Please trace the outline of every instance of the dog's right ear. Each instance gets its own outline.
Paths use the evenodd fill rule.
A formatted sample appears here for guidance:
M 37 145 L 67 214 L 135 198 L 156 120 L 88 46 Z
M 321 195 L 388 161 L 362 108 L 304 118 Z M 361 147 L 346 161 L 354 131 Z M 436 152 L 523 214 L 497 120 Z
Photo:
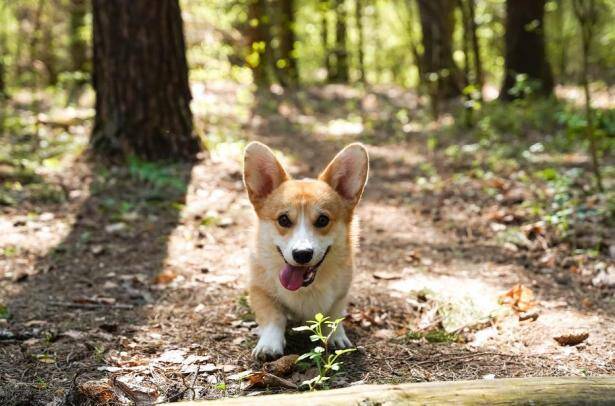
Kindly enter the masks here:
M 250 200 L 255 207 L 259 206 L 262 201 L 282 183 L 290 178 L 288 174 L 269 148 L 264 144 L 257 142 L 251 142 L 246 148 L 244 154 L 244 181 Z

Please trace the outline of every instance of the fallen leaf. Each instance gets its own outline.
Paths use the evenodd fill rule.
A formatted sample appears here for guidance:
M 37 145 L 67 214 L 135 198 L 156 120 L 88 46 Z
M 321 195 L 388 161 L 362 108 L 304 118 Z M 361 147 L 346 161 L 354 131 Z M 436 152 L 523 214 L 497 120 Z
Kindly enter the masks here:
M 158 361 L 162 362 L 175 363 L 179 364 L 183 363 L 185 359 L 184 354 L 185 356 L 185 350 L 175 349 L 173 350 L 168 350 L 164 352 L 158 357 Z
M 101 254 L 105 251 L 105 247 L 103 245 L 97 244 L 98 245 L 93 245 L 90 249 L 91 253 L 96 256 Z
M 227 380 L 236 381 L 245 379 L 248 376 L 254 372 L 251 370 L 247 370 L 242 372 L 227 376 L 226 378 Z
M 566 333 L 552 338 L 560 344 L 560 345 L 565 346 L 574 346 L 579 344 L 586 340 L 589 336 L 589 332 L 569 332 L 571 333 Z
M 117 396 L 111 387 L 106 380 L 98 380 L 96 381 L 90 381 L 77 385 L 77 390 L 82 396 L 99 404 L 112 404 L 118 401 Z
M 285 376 L 293 372 L 296 365 L 296 361 L 299 356 L 296 354 L 291 354 L 282 357 L 274 361 L 263 364 L 263 370 L 269 373 L 279 376 Z
M 127 227 L 126 223 L 120 222 L 111 224 L 105 226 L 105 231 L 108 233 L 116 233 L 122 231 L 127 228 Z
M 524 312 L 528 310 L 532 307 L 536 305 L 536 303 L 534 300 L 534 294 L 532 290 L 521 284 L 517 284 L 507 292 L 499 296 L 500 302 L 502 304 L 506 304 L 510 306 L 515 310 L 520 312 Z
M 223 372 L 227 373 L 235 370 L 239 367 L 238 366 L 229 364 L 223 364 L 221 368 Z
M 394 337 L 395 336 L 395 332 L 393 330 L 389 329 L 378 329 L 374 334 L 375 337 L 383 339 L 390 339 Z
M 185 365 L 192 364 L 205 363 L 211 359 L 211 356 L 204 356 L 196 355 L 192 354 L 185 358 L 185 359 L 182 364 L 187 364 Z
M 39 362 L 50 364 L 55 364 L 56 362 L 55 358 L 47 354 L 40 354 L 36 356 L 36 357 Z
M 248 384 L 242 389 L 247 390 L 256 387 L 266 388 L 275 387 L 280 387 L 290 389 L 298 389 L 297 385 L 290 381 L 267 372 L 259 371 L 247 376 Z
M 177 276 L 177 274 L 172 271 L 169 270 L 165 270 L 154 278 L 154 284 L 167 284 L 173 281 Z
M 111 385 L 118 390 L 125 396 L 136 404 L 139 405 L 151 404 L 158 398 L 158 390 L 154 387 L 146 387 L 140 384 L 138 386 L 134 384 L 130 385 L 119 380 L 117 376 L 111 376 L 110 381 Z
M 67 337 L 68 337 L 75 340 L 81 340 L 86 337 L 86 334 L 82 332 L 74 330 L 67 330 L 60 335 Z

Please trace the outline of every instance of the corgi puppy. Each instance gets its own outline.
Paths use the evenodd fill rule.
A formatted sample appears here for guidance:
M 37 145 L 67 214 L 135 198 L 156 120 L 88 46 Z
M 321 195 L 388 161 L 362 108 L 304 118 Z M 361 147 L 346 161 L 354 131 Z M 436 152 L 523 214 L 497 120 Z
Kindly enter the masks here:
M 347 296 L 354 270 L 354 253 L 358 238 L 358 226 L 354 216 L 354 210 L 362 195 L 368 174 L 369 160 L 365 147 L 357 143 L 349 145 L 339 152 L 317 179 L 292 179 L 268 147 L 261 143 L 253 142 L 245 148 L 244 163 L 244 183 L 257 216 L 254 245 L 251 253 L 250 266 L 249 299 L 259 327 L 259 340 L 252 353 L 256 359 L 269 359 L 281 356 L 284 351 L 286 321 L 306 322 L 320 312 L 334 320 L 343 317 Z M 341 349 L 352 345 L 341 323 L 331 337 L 331 345 Z

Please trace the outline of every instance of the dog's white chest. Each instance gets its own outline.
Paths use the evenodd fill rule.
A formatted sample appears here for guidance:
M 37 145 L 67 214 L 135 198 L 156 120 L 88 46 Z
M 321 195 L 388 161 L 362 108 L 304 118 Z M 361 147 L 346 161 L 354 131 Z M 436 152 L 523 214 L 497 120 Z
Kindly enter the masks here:
M 278 288 L 278 294 L 283 304 L 291 313 L 291 319 L 302 322 L 308 320 L 313 320 L 317 313 L 329 314 L 331 308 L 340 292 L 333 292 L 331 288 L 323 290 L 313 287 L 311 288 L 302 288 L 298 291 L 290 292 L 283 288 Z

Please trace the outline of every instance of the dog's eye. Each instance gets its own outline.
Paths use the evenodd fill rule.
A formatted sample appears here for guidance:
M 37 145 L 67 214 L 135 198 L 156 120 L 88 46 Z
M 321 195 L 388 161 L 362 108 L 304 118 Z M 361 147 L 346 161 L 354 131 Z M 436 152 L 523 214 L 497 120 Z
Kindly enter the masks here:
M 314 224 L 314 226 L 318 228 L 322 228 L 327 226 L 329 222 L 329 218 L 325 215 L 323 215 L 321 214 L 316 220 Z
M 292 223 L 290 219 L 287 214 L 283 214 L 279 216 L 277 220 L 279 225 L 282 227 L 286 228 L 290 228 L 292 225 Z

